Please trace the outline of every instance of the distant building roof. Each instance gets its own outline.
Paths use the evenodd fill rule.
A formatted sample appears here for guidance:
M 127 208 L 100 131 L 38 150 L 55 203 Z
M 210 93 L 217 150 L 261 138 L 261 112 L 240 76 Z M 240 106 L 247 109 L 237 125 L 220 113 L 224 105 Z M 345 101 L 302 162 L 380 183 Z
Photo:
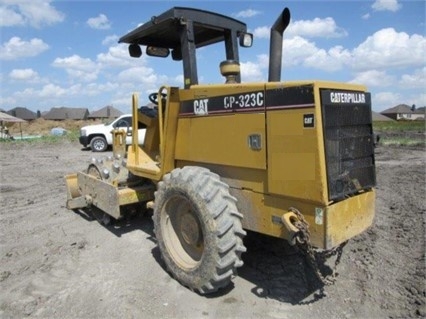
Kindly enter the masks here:
M 385 110 L 380 113 L 383 114 L 403 114 L 401 113 L 408 114 L 412 114 L 413 112 L 411 109 L 411 107 L 405 104 L 400 104 L 396 106 Z
M 68 119 L 77 120 L 85 120 L 88 118 L 89 112 L 87 108 L 74 108 L 61 107 L 57 108 L 52 108 L 50 111 L 43 115 L 43 118 L 49 120 L 64 120 Z
M 26 120 L 33 120 L 37 118 L 37 114 L 34 112 L 24 107 L 16 107 L 6 112 L 10 115 Z
M 426 107 L 420 107 L 418 108 L 414 111 L 412 112 L 415 114 L 425 114 L 426 112 Z
M 392 121 L 394 120 L 386 116 L 376 112 L 372 111 L 372 120 L 375 121 Z
M 106 106 L 104 107 L 91 113 L 88 117 L 91 118 L 116 118 L 122 115 L 123 113 L 119 110 L 115 108 L 112 106 Z

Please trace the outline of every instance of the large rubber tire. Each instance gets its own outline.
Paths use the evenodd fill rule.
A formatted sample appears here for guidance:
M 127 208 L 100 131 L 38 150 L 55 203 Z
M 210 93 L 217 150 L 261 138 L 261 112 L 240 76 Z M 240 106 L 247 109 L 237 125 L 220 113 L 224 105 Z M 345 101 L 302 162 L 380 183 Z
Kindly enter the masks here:
M 236 268 L 243 265 L 241 254 L 247 250 L 243 244 L 243 238 L 246 234 L 241 225 L 242 216 L 238 211 L 236 205 L 236 199 L 229 194 L 229 186 L 220 180 L 219 176 L 204 168 L 188 166 L 181 169 L 175 169 L 170 173 L 164 176 L 163 181 L 158 184 L 158 189 L 155 194 L 154 219 L 154 229 L 160 251 L 163 259 L 169 272 L 183 285 L 202 294 L 212 293 L 228 285 L 233 277 L 237 274 Z
M 108 146 L 107 142 L 105 138 L 101 136 L 96 136 L 91 140 L 90 144 L 92 152 L 103 152 L 107 150 Z

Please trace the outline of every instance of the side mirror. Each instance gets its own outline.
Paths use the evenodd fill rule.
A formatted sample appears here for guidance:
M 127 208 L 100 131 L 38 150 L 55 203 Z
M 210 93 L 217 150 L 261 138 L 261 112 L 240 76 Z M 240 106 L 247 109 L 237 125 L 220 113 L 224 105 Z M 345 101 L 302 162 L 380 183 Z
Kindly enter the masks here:
M 137 44 L 130 44 L 128 48 L 129 54 L 131 57 L 135 58 L 139 58 L 142 54 L 142 52 L 140 46 Z
M 180 49 L 181 48 L 177 48 L 172 50 L 172 59 L 175 61 L 181 61 L 182 59 L 182 53 Z
M 241 33 L 239 37 L 239 42 L 240 46 L 245 47 L 251 47 L 253 43 L 253 34 L 249 33 Z
M 166 57 L 170 54 L 170 52 L 168 48 L 157 47 L 151 46 L 147 46 L 146 50 L 146 54 L 149 56 L 161 57 L 165 58 Z

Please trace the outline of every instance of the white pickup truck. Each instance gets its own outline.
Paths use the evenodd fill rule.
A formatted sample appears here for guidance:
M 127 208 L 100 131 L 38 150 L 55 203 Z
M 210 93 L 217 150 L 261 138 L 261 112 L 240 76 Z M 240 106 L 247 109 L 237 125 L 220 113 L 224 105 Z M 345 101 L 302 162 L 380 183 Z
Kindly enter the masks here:
M 128 145 L 132 143 L 132 114 L 126 114 L 119 117 L 111 122 L 105 124 L 101 124 L 85 126 L 80 129 L 80 133 L 79 142 L 85 147 L 89 146 L 93 152 L 102 152 L 107 150 L 107 148 L 113 144 L 112 135 L 112 130 L 116 128 L 120 128 L 126 131 L 126 144 Z M 139 123 L 138 134 L 139 144 L 144 144 L 145 132 L 146 129 L 143 123 Z

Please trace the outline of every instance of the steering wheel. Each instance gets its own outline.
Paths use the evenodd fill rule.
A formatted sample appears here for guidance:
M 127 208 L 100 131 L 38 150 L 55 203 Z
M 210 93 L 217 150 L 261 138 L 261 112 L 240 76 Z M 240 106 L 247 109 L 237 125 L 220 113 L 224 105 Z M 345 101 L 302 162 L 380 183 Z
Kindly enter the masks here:
M 158 99 L 157 101 L 158 93 L 154 92 L 156 93 L 151 93 L 148 97 L 150 101 L 151 102 L 156 105 L 158 105 Z M 161 92 L 161 96 L 162 98 L 166 98 L 167 96 L 166 94 L 162 93 Z

